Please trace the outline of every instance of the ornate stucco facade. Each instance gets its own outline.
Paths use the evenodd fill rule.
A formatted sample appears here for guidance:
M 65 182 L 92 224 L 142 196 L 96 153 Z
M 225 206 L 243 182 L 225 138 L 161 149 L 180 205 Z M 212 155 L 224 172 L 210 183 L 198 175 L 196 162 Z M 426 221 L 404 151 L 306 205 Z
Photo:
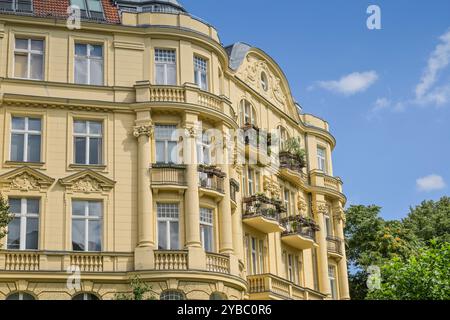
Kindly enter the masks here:
M 128 292 L 131 278 L 136 275 L 151 285 L 155 297 L 179 295 L 188 299 L 208 299 L 212 296 L 233 299 L 349 299 L 346 259 L 343 237 L 345 197 L 342 192 L 342 180 L 333 176 L 332 155 L 336 142 L 326 121 L 305 113 L 293 99 L 286 77 L 275 61 L 263 51 L 242 43 L 223 48 L 214 27 L 189 15 L 176 1 L 100 1 L 98 9 L 82 10 L 81 28 L 68 28 L 66 10 L 71 1 L 35 0 L 29 8 L 5 7 L 0 12 L 0 192 L 11 201 L 15 219 L 7 237 L 0 242 L 0 299 L 26 294 L 36 299 L 71 299 L 80 293 L 103 299 L 113 299 L 117 293 Z M 304 162 L 276 149 L 288 140 L 297 137 L 306 153 Z M 67 285 L 76 270 L 80 271 L 80 287 Z M 208 129 L 220 134 L 209 136 Z

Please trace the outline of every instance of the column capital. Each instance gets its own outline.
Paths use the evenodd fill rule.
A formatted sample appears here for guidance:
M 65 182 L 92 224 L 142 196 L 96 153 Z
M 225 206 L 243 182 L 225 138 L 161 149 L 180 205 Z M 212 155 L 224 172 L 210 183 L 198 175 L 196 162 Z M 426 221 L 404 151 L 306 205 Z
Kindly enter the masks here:
M 313 210 L 315 214 L 321 214 L 323 215 L 328 214 L 328 206 L 326 202 L 322 201 L 317 201 L 314 203 Z
M 151 123 L 140 125 L 134 126 L 133 129 L 133 135 L 137 138 L 141 137 L 142 136 L 153 137 L 154 133 L 154 127 L 153 123 L 149 122 Z

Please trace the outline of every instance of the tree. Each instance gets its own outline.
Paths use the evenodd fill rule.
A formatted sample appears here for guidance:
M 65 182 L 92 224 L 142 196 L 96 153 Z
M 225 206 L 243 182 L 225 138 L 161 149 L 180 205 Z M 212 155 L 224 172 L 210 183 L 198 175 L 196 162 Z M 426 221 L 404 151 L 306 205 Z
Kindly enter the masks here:
M 428 243 L 433 239 L 442 242 L 450 242 L 450 197 L 444 197 L 437 201 L 424 201 L 419 206 L 410 209 L 410 212 L 407 217 L 403 220 L 403 224 L 413 232 L 420 239 L 426 243 Z
M 136 276 L 131 280 L 131 284 L 130 284 L 132 289 L 131 293 L 124 293 L 116 294 L 115 299 L 116 300 L 155 300 L 154 296 L 150 294 L 152 288 L 141 280 L 138 276 Z
M 9 212 L 9 206 L 6 199 L 5 199 L 1 193 L 0 194 L 0 240 L 4 237 L 6 236 L 6 228 L 12 219 L 12 215 Z
M 381 269 L 381 288 L 368 293 L 367 299 L 388 300 L 450 300 L 450 243 L 438 243 L 435 241 L 430 241 L 430 247 L 425 247 L 419 250 L 418 254 L 410 257 L 405 261 L 397 257 L 386 263 Z

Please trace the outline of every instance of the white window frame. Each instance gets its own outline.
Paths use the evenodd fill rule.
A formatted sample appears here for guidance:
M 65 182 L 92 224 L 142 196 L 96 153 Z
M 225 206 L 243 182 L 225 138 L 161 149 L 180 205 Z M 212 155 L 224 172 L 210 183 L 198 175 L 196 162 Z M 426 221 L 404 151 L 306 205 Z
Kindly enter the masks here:
M 103 18 L 101 19 L 104 19 L 105 15 L 104 9 L 103 7 L 102 0 L 98 0 L 98 2 L 101 8 L 101 11 L 97 11 L 93 10 L 89 7 L 89 1 L 87 0 L 80 0 L 80 1 L 84 2 L 84 8 L 79 7 L 80 11 L 85 11 L 86 15 L 86 17 L 81 16 L 83 17 L 81 18 L 95 18 L 93 17 L 92 16 L 92 12 L 102 13 Z M 74 1 L 70 1 L 70 6 L 77 6 L 77 4 L 73 4 L 72 2 Z M 95 1 L 97 0 L 93 0 Z
M 323 171 L 321 172 L 327 173 L 327 153 L 326 148 L 318 146 L 317 149 L 317 150 L 318 170 Z M 323 154 L 322 152 L 323 150 Z
M 209 165 L 212 164 L 212 144 L 211 137 L 205 132 L 200 136 L 202 137 L 199 137 L 197 146 L 198 150 L 197 155 L 198 155 L 198 159 L 197 159 L 199 164 Z M 205 161 L 205 158 L 208 158 L 208 161 Z M 206 153 L 207 157 L 204 157 Z
M 102 86 L 104 85 L 105 65 L 104 56 L 105 58 L 105 49 L 103 44 L 99 44 L 93 43 L 95 44 L 80 42 L 75 42 L 74 49 L 74 83 L 78 84 L 93 85 L 97 85 Z M 76 67 L 77 61 L 82 59 L 87 61 L 87 68 L 86 72 L 87 76 L 87 83 L 80 83 L 76 82 Z M 102 71 L 101 83 L 95 84 L 91 82 L 91 61 L 94 60 L 101 61 Z M 102 57 L 91 56 L 91 50 L 93 46 L 100 46 L 102 49 Z M 76 53 L 76 45 L 82 45 L 86 46 L 86 56 L 78 56 Z
M 212 230 L 211 231 L 211 241 L 210 245 L 211 247 L 209 252 L 214 252 L 215 248 L 214 243 L 214 212 L 212 209 L 206 208 L 200 208 L 200 233 L 202 246 L 205 251 L 206 251 L 207 247 L 206 249 L 205 235 L 208 229 Z
M 194 80 L 196 79 L 199 81 L 195 83 L 200 87 L 200 89 L 207 91 L 208 89 L 208 60 L 204 58 L 198 56 L 194 56 L 194 71 L 195 77 L 194 75 Z M 203 84 L 202 76 L 204 75 L 205 79 L 205 81 Z
M 103 247 L 103 214 L 104 208 L 102 200 L 72 200 L 72 221 L 75 220 L 84 220 L 85 235 L 84 244 L 84 252 L 95 252 L 89 250 L 89 221 L 100 221 L 101 226 L 100 243 L 100 249 L 98 252 L 102 251 Z M 73 214 L 73 203 L 76 202 L 84 203 L 84 216 L 78 216 Z M 94 216 L 90 215 L 89 203 L 101 203 L 101 209 L 100 216 Z M 74 251 L 77 252 L 83 252 L 81 251 Z
M 179 215 L 180 214 L 179 209 L 179 205 L 176 203 L 157 203 L 157 219 L 158 233 L 159 231 L 159 225 L 160 221 L 165 223 L 166 233 L 166 241 L 168 248 L 164 249 L 159 249 L 162 250 L 179 250 L 180 248 L 180 227 L 181 229 Z M 159 206 L 172 206 L 176 207 L 177 211 L 177 217 L 162 217 L 161 218 L 159 209 L 162 208 Z M 177 248 L 174 248 L 171 242 L 171 223 L 176 223 L 174 222 L 178 223 L 178 243 L 176 247 Z M 157 238 L 158 240 L 159 238 L 159 234 Z M 158 244 L 158 249 L 159 247 L 159 242 Z
M 285 188 L 283 194 L 284 192 L 284 204 L 287 211 L 288 216 L 292 215 L 293 213 L 291 211 L 291 201 L 290 196 L 291 198 L 291 193 L 289 189 Z
M 254 189 L 255 189 L 253 177 L 253 170 L 250 168 L 248 168 L 247 173 L 247 181 L 248 193 L 250 196 L 256 193 Z
M 332 237 L 334 235 L 333 228 L 332 220 L 330 216 L 326 214 L 324 216 L 324 221 L 326 232 L 328 237 Z
M 333 265 L 328 267 L 328 270 L 330 285 L 332 297 L 334 299 L 338 299 L 338 291 L 336 275 L 336 267 Z
M 10 199 L 16 199 L 21 201 L 21 213 L 15 213 L 11 212 L 14 218 L 20 218 L 20 244 L 19 249 L 20 251 L 31 250 L 39 250 L 40 224 L 40 210 L 41 200 L 36 198 L 32 198 L 34 200 L 38 200 L 39 206 L 38 205 L 39 211 L 37 214 L 32 213 L 28 213 L 28 206 L 27 202 L 30 198 L 11 197 Z M 37 249 L 26 249 L 27 225 L 27 218 L 38 218 L 38 244 Z M 6 239 L 6 244 L 8 244 L 8 239 Z M 12 248 L 8 250 L 13 250 Z
M 10 159 L 12 162 L 12 138 L 13 134 L 20 134 L 24 135 L 24 142 L 23 159 L 22 161 L 16 160 L 13 161 L 24 162 L 30 162 L 28 159 L 28 151 L 29 137 L 30 135 L 35 136 L 39 136 L 40 138 L 40 142 L 41 148 L 39 154 L 39 161 L 41 161 L 42 157 L 42 118 L 36 117 L 28 117 L 12 116 L 11 119 L 11 132 L 10 155 Z M 23 118 L 25 122 L 25 128 L 24 130 L 14 129 L 12 124 L 14 118 Z M 39 119 L 41 125 L 41 129 L 40 131 L 30 130 L 29 129 L 29 119 Z
M 45 41 L 42 39 L 38 39 L 23 37 L 23 38 L 19 36 L 14 38 L 14 52 L 13 73 L 13 77 L 17 79 L 40 80 L 44 80 L 45 66 L 44 56 L 45 52 Z M 27 55 L 27 75 L 25 78 L 21 77 L 15 75 L 15 64 L 16 54 Z M 31 55 L 40 55 L 42 60 L 42 73 L 41 78 L 31 78 Z M 23 40 L 27 40 L 28 44 L 26 49 L 20 49 L 16 48 L 16 43 L 17 39 Z M 42 51 L 36 50 L 31 49 L 31 41 L 42 41 Z
M 156 48 L 154 53 L 155 73 L 155 84 L 158 85 L 176 85 L 177 83 L 177 71 L 176 54 L 176 50 L 172 49 L 170 49 Z M 159 53 L 163 53 L 164 55 L 163 51 L 164 52 L 172 58 L 173 56 L 173 61 L 159 61 L 158 58 L 160 56 Z M 174 79 L 175 79 L 174 83 L 169 83 L 169 76 L 168 78 L 169 70 L 170 66 L 174 67 Z M 162 83 L 160 83 L 161 81 L 159 81 L 158 76 L 157 69 L 158 71 L 158 66 L 162 66 L 164 70 L 164 74 L 163 76 Z
M 246 124 L 256 125 L 256 114 L 252 105 L 248 100 L 244 99 L 242 100 L 241 100 L 242 120 L 242 125 L 248 125 Z M 246 119 L 249 119 L 249 121 L 246 121 Z
M 73 133 L 74 163 L 78 165 L 102 165 L 104 161 L 104 153 L 103 155 L 104 143 L 103 135 L 104 129 L 104 121 L 95 121 L 78 119 L 74 119 L 73 124 L 74 122 L 73 129 Z M 100 154 L 101 159 L 100 159 L 99 163 L 90 163 L 90 139 L 100 139 L 100 143 L 101 147 Z M 85 163 L 76 163 L 76 154 L 77 150 L 76 145 L 76 138 L 86 138 Z M 86 126 L 86 133 L 75 133 L 75 122 L 85 122 Z M 90 133 L 90 123 L 97 123 L 101 125 L 101 133 L 99 134 L 94 133 Z
M 169 154 L 169 142 L 175 142 L 176 146 L 175 147 L 176 151 L 178 147 L 178 142 L 174 137 L 174 133 L 175 133 L 177 129 L 176 125 L 161 125 L 157 124 L 155 127 L 155 149 L 159 141 L 160 142 L 164 142 L 164 162 L 161 162 L 165 164 L 174 163 L 178 163 L 178 152 L 175 153 L 175 160 L 174 158 L 172 163 L 171 154 Z M 169 128 L 174 130 L 173 131 L 171 137 L 160 139 L 162 138 L 158 138 L 158 134 L 157 133 L 158 129 L 165 129 Z

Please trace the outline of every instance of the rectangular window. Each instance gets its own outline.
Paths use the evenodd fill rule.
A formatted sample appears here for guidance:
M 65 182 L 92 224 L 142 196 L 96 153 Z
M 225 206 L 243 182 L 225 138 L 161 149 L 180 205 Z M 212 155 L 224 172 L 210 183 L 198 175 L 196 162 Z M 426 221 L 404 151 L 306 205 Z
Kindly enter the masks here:
M 158 227 L 158 250 L 180 250 L 179 241 L 179 211 L 178 204 L 169 204 L 157 203 Z
M 202 136 L 201 140 L 198 141 L 197 146 L 197 159 L 199 164 L 211 165 L 211 150 L 212 149 L 211 142 L 211 138 L 207 133 L 203 133 Z
M 74 123 L 74 159 L 76 164 L 89 165 L 99 165 L 103 164 L 103 126 L 102 122 L 95 121 L 75 120 Z
M 81 16 L 83 18 L 95 19 L 99 19 L 103 20 L 104 18 L 103 10 L 101 2 L 101 0 L 70 0 L 71 6 L 75 6 L 79 7 Z
M 328 237 L 332 237 L 333 235 L 333 229 L 331 219 L 328 215 L 324 215 L 325 225 L 326 229 L 326 233 Z
M 177 139 L 175 135 L 176 131 L 176 125 L 156 125 L 155 130 L 156 156 L 156 163 L 177 163 L 177 151 Z
M 287 211 L 287 215 L 289 216 L 293 214 L 291 211 L 290 198 L 290 193 L 288 189 L 284 189 L 284 205 Z
M 318 249 L 314 248 L 311 250 L 312 256 L 313 274 L 314 288 L 317 292 L 319 289 L 319 285 L 318 266 L 318 261 L 317 250 Z
M 208 90 L 208 80 L 207 71 L 208 63 L 205 59 L 195 56 L 194 59 L 194 78 L 195 84 L 196 84 L 203 90 Z
M 32 12 L 32 0 L 3 0 L 1 1 L 0 2 L 0 11 L 6 11 L 25 12 Z
M 17 38 L 15 39 L 14 58 L 14 77 L 24 79 L 43 80 L 44 66 L 44 41 L 36 39 Z
M 176 54 L 175 50 L 159 49 L 155 49 L 155 83 L 158 85 L 176 85 L 177 81 L 176 72 Z
M 249 249 L 248 247 L 249 255 L 250 259 L 247 261 L 251 263 L 250 264 L 248 268 L 248 271 L 253 275 L 259 274 L 263 274 L 264 272 L 264 241 L 256 238 L 254 237 L 249 237 Z
M 253 177 L 253 173 L 252 169 L 248 168 L 247 175 L 248 187 L 248 191 L 249 195 L 251 195 L 255 194 L 254 183 Z
M 8 250 L 38 250 L 39 226 L 40 204 L 39 199 L 15 198 L 10 198 L 9 201 L 10 211 L 13 216 L 13 220 L 8 224 L 7 245 Z
M 75 46 L 75 62 L 74 67 L 75 83 L 80 84 L 99 85 L 103 85 L 104 81 L 103 54 L 103 45 L 94 45 L 90 44 L 76 43 Z
M 299 271 L 298 260 L 298 256 L 291 254 L 286 253 L 286 257 L 287 275 L 288 280 L 292 282 L 292 283 L 299 284 Z
M 102 250 L 102 216 L 103 206 L 101 201 L 83 201 L 77 200 L 72 202 L 72 246 L 74 251 L 89 251 L 98 252 Z
M 213 210 L 211 209 L 204 208 L 200 208 L 200 232 L 202 245 L 203 247 L 206 252 L 213 252 L 214 250 L 214 243 L 213 236 L 214 238 L 213 227 Z
M 257 239 L 253 237 L 251 239 L 251 253 L 252 269 L 253 275 L 256 275 L 258 270 L 257 247 Z
M 12 117 L 11 130 L 11 139 L 10 160 L 20 162 L 34 162 L 36 163 L 41 161 L 41 118 L 17 117 Z
M 326 151 L 324 148 L 318 147 L 317 150 L 318 169 L 319 170 L 325 172 L 323 173 L 327 173 L 326 160 Z
M 336 269 L 334 266 L 330 266 L 328 267 L 330 286 L 333 300 L 334 299 L 338 299 L 338 292 L 336 278 Z
M 258 260 L 258 270 L 260 274 L 263 274 L 264 272 L 264 242 L 263 240 L 259 240 L 258 255 L 259 259 Z

